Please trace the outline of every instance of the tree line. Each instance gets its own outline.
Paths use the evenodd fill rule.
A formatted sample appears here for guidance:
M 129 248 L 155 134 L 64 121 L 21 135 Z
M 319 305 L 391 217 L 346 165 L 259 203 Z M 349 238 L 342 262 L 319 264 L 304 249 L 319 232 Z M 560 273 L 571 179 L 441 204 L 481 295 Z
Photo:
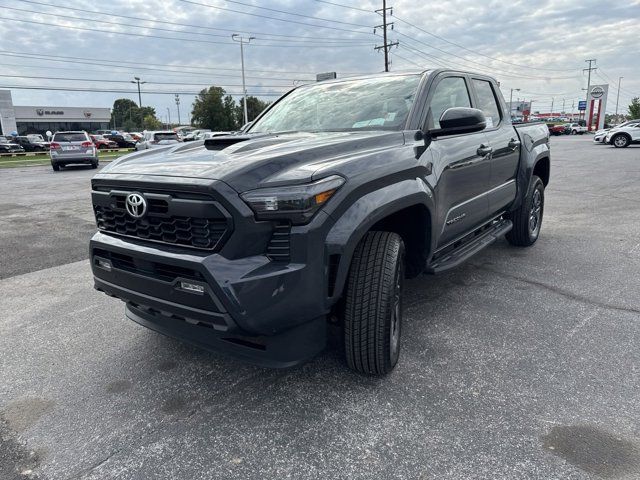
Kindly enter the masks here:
M 242 97 L 237 103 L 222 87 L 212 86 L 200 91 L 192 105 L 191 120 L 193 126 L 209 129 L 213 131 L 231 131 L 240 129 L 244 123 L 244 101 Z M 154 107 L 139 107 L 133 100 L 122 98 L 115 100 L 113 105 L 110 124 L 113 128 L 128 131 L 162 129 L 163 123 L 157 117 Z M 254 119 L 270 104 L 252 96 L 247 96 L 247 110 L 249 122 Z

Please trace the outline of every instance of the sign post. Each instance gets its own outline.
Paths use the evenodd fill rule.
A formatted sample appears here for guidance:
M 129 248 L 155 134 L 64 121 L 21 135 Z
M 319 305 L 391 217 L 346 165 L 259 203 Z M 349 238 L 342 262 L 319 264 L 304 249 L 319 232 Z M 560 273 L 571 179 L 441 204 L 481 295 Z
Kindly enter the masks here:
M 593 85 L 587 95 L 587 101 L 589 105 L 589 115 L 587 121 L 587 128 L 590 132 L 592 129 L 597 130 L 604 128 L 604 123 L 609 84 L 604 84 L 602 85 Z

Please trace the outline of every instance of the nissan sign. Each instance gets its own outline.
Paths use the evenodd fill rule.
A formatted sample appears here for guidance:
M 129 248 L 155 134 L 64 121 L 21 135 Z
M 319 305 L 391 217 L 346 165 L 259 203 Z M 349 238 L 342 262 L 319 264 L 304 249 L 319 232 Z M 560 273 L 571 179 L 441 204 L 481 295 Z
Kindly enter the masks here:
M 591 97 L 595 99 L 601 98 L 604 94 L 605 93 L 603 88 L 599 86 L 595 86 L 591 91 Z

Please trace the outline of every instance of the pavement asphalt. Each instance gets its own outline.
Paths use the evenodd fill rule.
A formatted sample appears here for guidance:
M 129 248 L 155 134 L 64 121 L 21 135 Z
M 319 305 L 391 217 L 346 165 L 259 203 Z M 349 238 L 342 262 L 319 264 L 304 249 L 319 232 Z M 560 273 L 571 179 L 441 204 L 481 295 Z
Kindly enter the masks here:
M 552 138 L 552 170 L 541 237 L 534 247 L 520 250 L 500 240 L 462 266 L 441 276 L 423 276 L 407 282 L 402 352 L 399 366 L 385 378 L 368 378 L 349 371 L 337 350 L 329 349 L 310 362 L 293 370 L 275 371 L 254 367 L 166 338 L 125 319 L 123 303 L 93 290 L 88 260 L 88 241 L 94 229 L 89 193 L 90 169 L 78 168 L 56 173 L 45 167 L 0 170 L 0 480 L 9 479 L 393 479 L 640 479 L 640 146 L 621 149 L 593 144 L 589 136 Z

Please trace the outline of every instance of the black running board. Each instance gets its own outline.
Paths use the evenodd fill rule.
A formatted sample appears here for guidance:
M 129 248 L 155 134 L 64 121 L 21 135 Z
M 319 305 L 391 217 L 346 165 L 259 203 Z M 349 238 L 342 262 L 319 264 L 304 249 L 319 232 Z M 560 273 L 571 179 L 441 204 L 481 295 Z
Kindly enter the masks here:
M 511 230 L 513 226 L 511 220 L 502 219 L 492 225 L 480 233 L 474 238 L 464 243 L 457 248 L 436 259 L 425 269 L 425 273 L 430 274 L 440 273 L 450 269 L 456 267 L 477 253 L 491 244 Z

